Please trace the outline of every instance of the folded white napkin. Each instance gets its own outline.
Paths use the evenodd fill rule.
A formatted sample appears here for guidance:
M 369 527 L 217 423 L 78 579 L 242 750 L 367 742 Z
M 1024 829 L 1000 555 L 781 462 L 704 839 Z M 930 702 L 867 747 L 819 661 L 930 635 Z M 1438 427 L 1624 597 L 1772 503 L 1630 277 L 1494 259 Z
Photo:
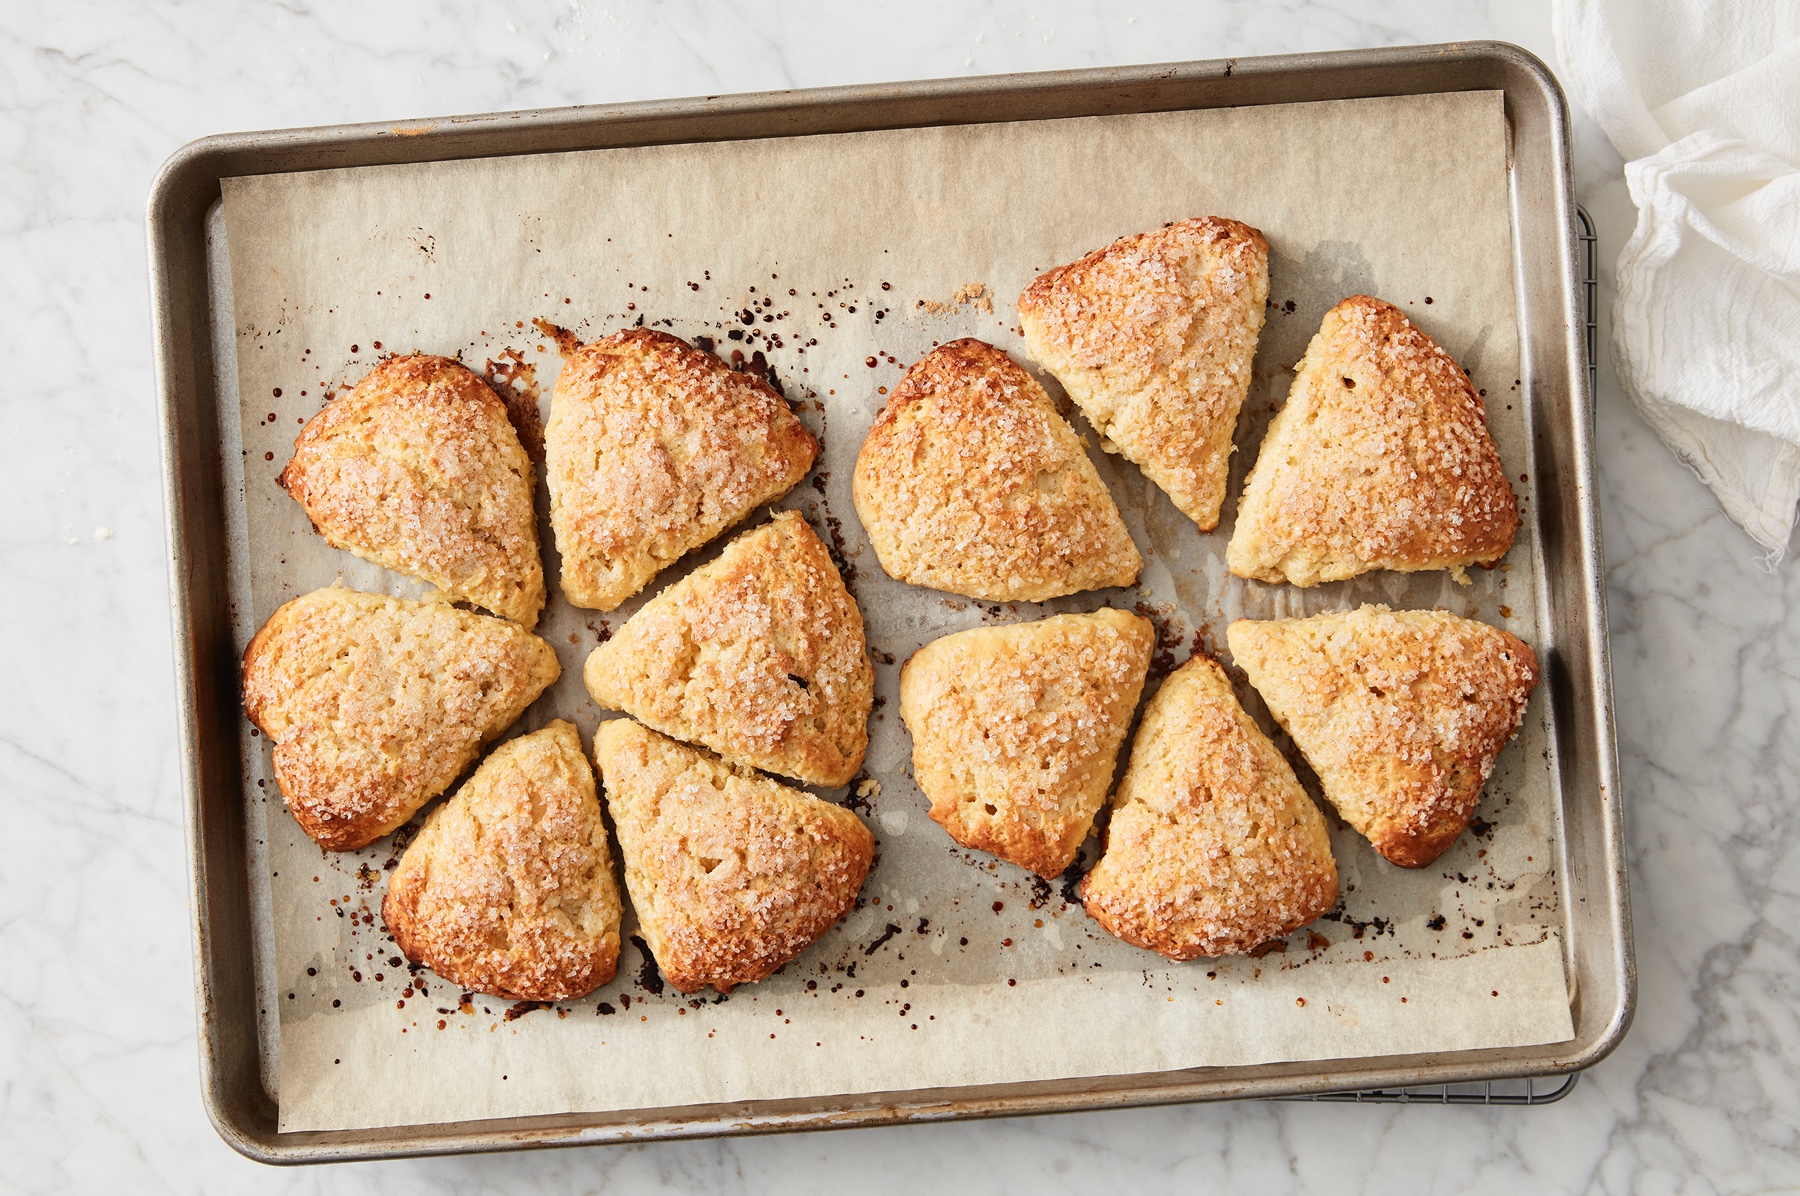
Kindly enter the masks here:
M 1621 153 L 1639 222 L 1618 263 L 1612 346 L 1617 372 L 1627 392 L 1666 443 L 1711 487 L 1730 516 L 1777 562 L 1786 549 L 1800 495 L 1800 0 L 1555 0 L 1555 25 L 1564 81 Z

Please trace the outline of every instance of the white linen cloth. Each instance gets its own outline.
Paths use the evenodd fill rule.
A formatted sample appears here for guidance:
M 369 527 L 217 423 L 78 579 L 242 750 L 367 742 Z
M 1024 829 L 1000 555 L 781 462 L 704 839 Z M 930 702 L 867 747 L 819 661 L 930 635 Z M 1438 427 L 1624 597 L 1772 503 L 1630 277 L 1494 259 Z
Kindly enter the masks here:
M 1555 32 L 1566 84 L 1621 153 L 1639 221 L 1618 262 L 1612 345 L 1616 370 L 1627 392 L 1664 441 L 1715 492 L 1727 513 L 1777 562 L 1786 549 L 1800 495 L 1800 0 L 1555 0 Z

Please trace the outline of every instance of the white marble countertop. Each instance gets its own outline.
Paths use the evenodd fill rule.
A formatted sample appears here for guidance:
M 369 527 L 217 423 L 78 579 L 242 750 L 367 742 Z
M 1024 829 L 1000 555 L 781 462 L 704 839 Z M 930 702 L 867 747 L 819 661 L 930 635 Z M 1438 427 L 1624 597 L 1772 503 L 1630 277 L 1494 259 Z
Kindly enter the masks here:
M 187 139 L 220 131 L 787 87 L 1479 38 L 1514 40 L 1553 62 L 1547 0 L 1232 0 L 860 5 L 733 3 L 486 5 L 464 0 L 259 5 L 212 0 L 173 6 L 16 0 L 0 9 L 1 312 L 12 342 L 58 369 L 8 386 L 0 448 L 0 540 L 10 575 L 0 647 L 14 681 L 0 696 L 0 960 L 0 1186 L 22 1190 L 369 1190 L 417 1182 L 439 1191 L 946 1190 L 1181 1188 L 1262 1191 L 1714 1192 L 1800 1187 L 1800 622 L 1788 623 L 1797 565 L 1764 572 L 1753 547 L 1635 415 L 1604 367 L 1599 402 L 1599 462 L 1641 996 L 1632 1033 L 1565 1101 L 1545 1109 L 1240 1104 L 274 1172 L 237 1157 L 213 1133 L 199 1100 L 143 225 L 144 198 L 159 162 Z M 1617 156 L 1579 115 L 1575 158 L 1581 197 L 1598 222 L 1606 271 L 1633 223 Z

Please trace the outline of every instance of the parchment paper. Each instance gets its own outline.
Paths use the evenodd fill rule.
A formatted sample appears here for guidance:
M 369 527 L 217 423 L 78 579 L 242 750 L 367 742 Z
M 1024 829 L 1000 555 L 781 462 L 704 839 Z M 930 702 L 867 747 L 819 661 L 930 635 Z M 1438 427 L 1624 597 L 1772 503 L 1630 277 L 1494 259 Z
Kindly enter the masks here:
M 878 697 L 864 784 L 825 795 L 858 807 L 878 835 L 878 856 L 857 912 L 779 975 L 723 1000 L 664 992 L 639 946 L 626 946 L 618 980 L 588 999 L 522 1013 L 404 966 L 378 919 L 385 878 L 409 832 L 360 853 L 325 855 L 300 833 L 280 802 L 262 738 L 245 739 L 264 942 L 265 1035 L 283 1130 L 350 1128 L 585 1110 L 606 1110 L 1546 1043 L 1572 1037 L 1557 878 L 1559 795 L 1542 691 L 1487 789 L 1473 827 L 1432 869 L 1392 868 L 1333 818 L 1343 906 L 1265 956 L 1176 965 L 1113 940 L 1088 919 L 1072 894 L 949 841 L 910 778 L 910 741 L 896 714 L 898 662 L 942 633 L 1060 611 L 1143 604 L 1165 633 L 1152 683 L 1197 647 L 1220 648 L 1226 621 L 1344 609 L 1367 600 L 1469 613 L 1535 641 L 1542 607 L 1513 294 L 1502 96 L 1495 92 L 589 152 L 226 180 L 224 192 L 241 415 L 242 494 L 231 496 L 245 552 L 237 596 L 240 646 L 282 601 L 339 579 L 359 588 L 417 595 L 423 587 L 328 548 L 274 481 L 301 422 L 390 352 L 449 353 L 547 407 L 560 357 L 538 318 L 592 339 L 639 321 L 765 359 L 825 446 L 819 467 L 789 498 L 838 549 L 877 657 Z M 1161 222 L 1212 212 L 1254 223 L 1271 243 L 1271 298 L 1222 527 L 1204 536 L 1127 462 L 1092 451 L 1147 559 L 1141 585 L 1034 605 L 977 603 L 892 582 L 878 568 L 848 497 L 853 456 L 890 386 L 931 344 L 971 334 L 1020 354 L 1012 304 L 1041 270 Z M 1463 363 L 1478 384 L 1528 521 L 1505 565 L 1460 587 L 1442 575 L 1381 575 L 1308 591 L 1229 579 L 1222 560 L 1243 475 L 1325 309 L 1358 291 L 1395 301 Z M 572 717 L 588 741 L 600 715 L 579 684 L 585 654 L 642 601 L 602 618 L 555 598 L 557 558 L 543 523 L 552 600 L 539 631 L 560 653 L 565 675 L 513 732 Z M 723 539 L 660 576 L 646 596 L 717 552 Z M 1240 684 L 1247 706 L 1273 731 L 1262 704 Z

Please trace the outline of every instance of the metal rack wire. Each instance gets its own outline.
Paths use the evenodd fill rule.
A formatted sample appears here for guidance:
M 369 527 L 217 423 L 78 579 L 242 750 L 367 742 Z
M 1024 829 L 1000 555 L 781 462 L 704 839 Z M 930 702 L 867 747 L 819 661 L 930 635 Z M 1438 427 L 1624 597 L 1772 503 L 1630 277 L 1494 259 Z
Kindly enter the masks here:
M 1530 1077 L 1387 1089 L 1363 1090 L 1277 1098 L 1276 1100 L 1344 1103 L 1517 1106 L 1551 1104 L 1564 1098 L 1579 1084 L 1580 1072 L 1564 1076 Z M 1597 236 L 1591 216 L 1577 205 L 1578 268 L 1582 271 L 1586 353 L 1590 404 L 1597 389 L 1598 355 L 1597 297 Z
M 1575 1088 L 1580 1078 L 1579 1072 L 1564 1076 L 1532 1077 L 1413 1087 L 1343 1092 L 1276 1098 L 1285 1101 L 1344 1103 L 1519 1106 L 1548 1104 L 1561 1100 Z
M 1577 205 L 1576 210 L 1579 226 L 1577 230 L 1579 266 L 1582 270 L 1587 362 L 1590 387 L 1589 395 L 1590 405 L 1594 402 L 1597 391 L 1598 362 L 1597 233 L 1593 220 L 1584 207 Z

